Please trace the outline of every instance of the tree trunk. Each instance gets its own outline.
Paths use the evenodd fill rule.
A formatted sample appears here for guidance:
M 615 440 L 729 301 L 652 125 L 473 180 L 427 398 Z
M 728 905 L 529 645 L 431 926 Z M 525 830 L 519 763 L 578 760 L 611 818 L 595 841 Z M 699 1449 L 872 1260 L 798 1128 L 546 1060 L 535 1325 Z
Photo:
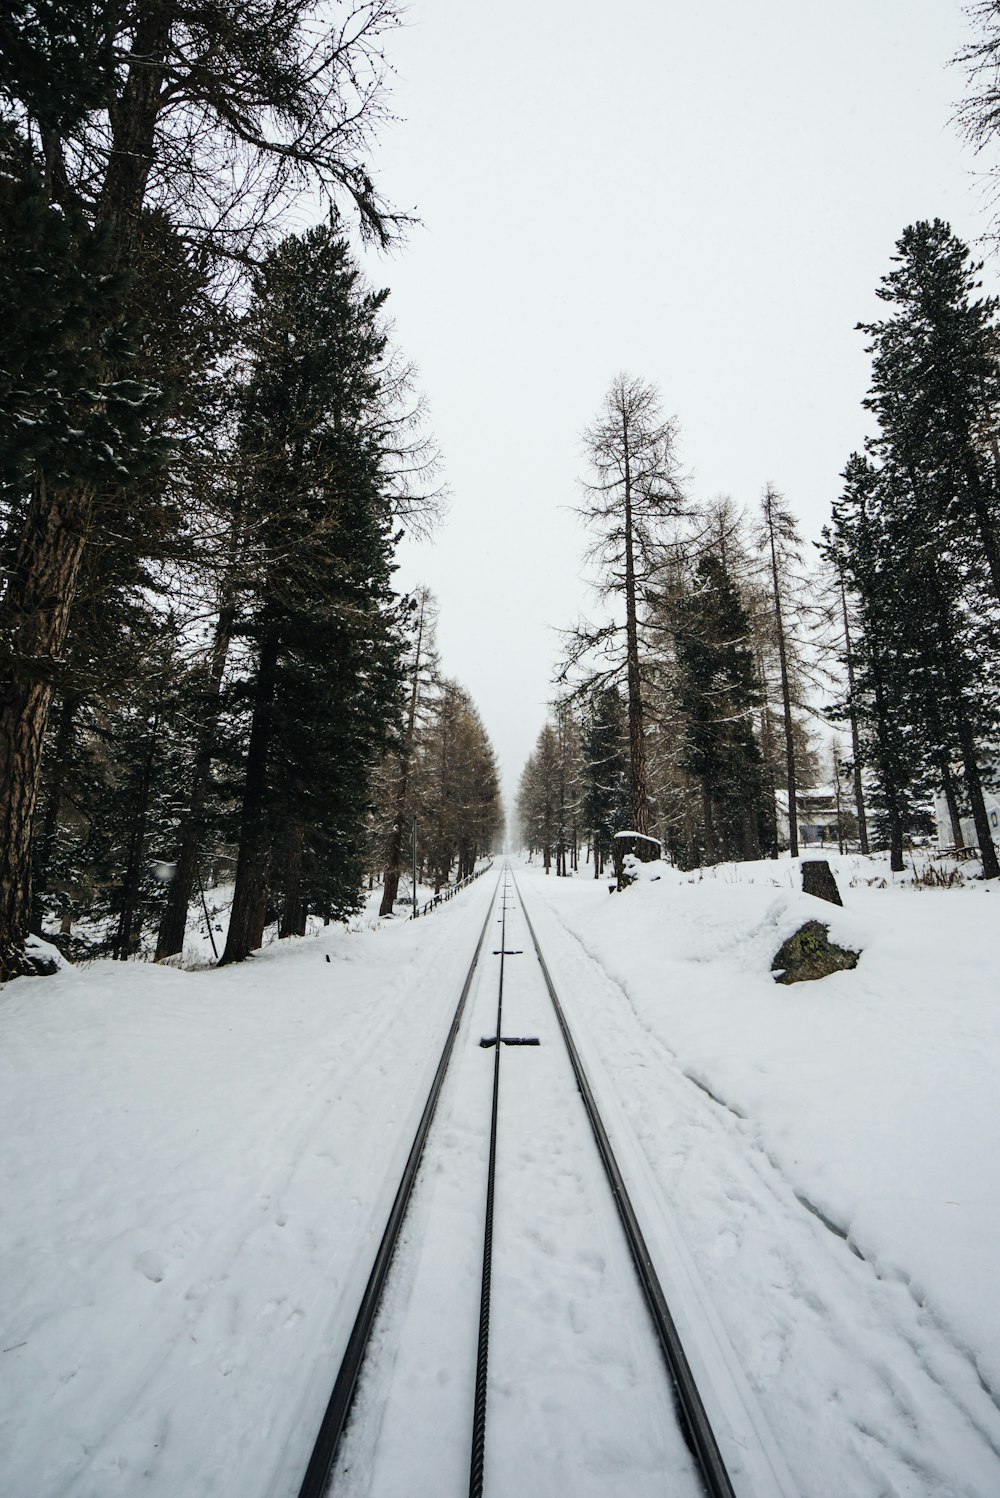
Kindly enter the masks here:
M 304 849 L 304 825 L 297 819 L 291 827 L 289 833 L 281 916 L 279 928 L 279 938 L 286 938 L 294 935 L 301 936 L 305 934 L 306 914 L 304 903 L 301 898 L 301 880 Z
M 1000 602 L 1000 549 L 995 522 L 990 510 L 981 468 L 974 453 L 969 453 L 966 458 L 967 474 L 971 492 L 973 513 L 990 576 L 995 601 Z M 990 438 L 995 461 L 1000 468 L 1000 453 L 995 435 Z
M 868 856 L 869 848 L 866 813 L 864 800 L 858 725 L 855 703 L 855 680 L 849 619 L 843 574 L 838 565 L 838 575 L 840 587 L 848 680 L 849 719 L 851 734 L 854 794 L 858 827 L 860 852 Z
M 974 734 L 970 721 L 960 672 L 955 663 L 950 611 L 940 588 L 935 586 L 936 614 L 940 655 L 943 671 L 950 694 L 958 742 L 963 764 L 964 778 L 982 860 L 984 879 L 1000 878 L 1000 868 L 985 802 Z
M 399 763 L 399 773 L 396 789 L 394 814 L 387 861 L 384 873 L 383 893 L 378 916 L 384 917 L 392 914 L 397 896 L 401 870 L 402 851 L 406 832 L 406 803 L 408 787 L 409 767 L 414 747 L 416 716 L 419 698 L 419 680 L 424 622 L 425 598 L 422 594 L 414 659 L 414 670 L 407 716 L 406 735 Z
M 51 671 L 64 644 L 90 522 L 91 496 L 87 489 L 48 491 L 43 475 L 38 477 L 0 617 L 0 627 L 10 637 L 12 658 L 0 679 L 0 979 L 39 969 L 25 957 L 24 945 L 31 919 L 31 840 L 38 790 L 42 746 L 53 689 Z M 157 115 L 162 107 L 163 63 L 175 14 L 175 0 L 152 0 L 140 8 L 132 46 L 133 61 L 122 97 L 111 112 L 112 145 L 101 193 L 98 220 L 110 224 L 118 259 L 122 261 L 137 232 L 151 164 Z
M 770 508 L 766 506 L 765 510 L 769 532 L 777 641 L 778 645 L 784 719 L 785 747 L 788 804 L 789 850 L 792 858 L 799 857 L 796 793 L 796 771 L 791 713 L 790 690 L 785 637 L 784 633 L 773 521 Z
M 703 777 L 701 783 L 703 822 L 705 838 L 705 864 L 713 864 L 718 861 L 717 840 L 714 822 L 713 807 L 711 788 L 707 777 Z
M 965 845 L 954 780 L 949 763 L 945 759 L 940 765 L 942 784 L 948 810 L 954 845 L 957 851 L 963 849 Z
M 73 731 L 79 698 L 64 693 L 60 707 L 50 773 L 47 786 L 45 810 L 40 834 L 37 840 L 34 867 L 33 928 L 38 935 L 43 936 L 43 913 L 39 898 L 46 888 L 56 854 L 58 840 L 59 814 L 63 797 L 63 788 L 73 740 Z
M 272 626 L 263 632 L 255 689 L 254 708 L 247 756 L 234 896 L 226 945 L 220 965 L 243 960 L 262 940 L 266 899 L 266 821 L 267 761 L 273 727 L 273 706 L 276 683 L 279 643 L 276 629 Z
M 98 209 L 99 222 L 110 225 L 120 260 L 124 260 L 137 237 L 150 169 L 153 163 L 156 123 L 163 104 L 164 63 L 177 10 L 176 0 L 145 0 L 137 12 L 128 73 L 120 99 L 111 112 L 112 142 Z
M 753 805 L 746 805 L 742 808 L 744 857 L 750 861 L 755 861 L 761 858 L 761 851 L 757 813 Z
M 888 719 L 884 688 L 876 656 L 873 651 L 872 669 L 875 703 L 875 723 L 882 782 L 885 795 L 890 837 L 890 867 L 893 872 L 902 872 L 904 868 L 903 851 L 903 828 L 899 800 L 900 794 L 891 765 L 892 761 L 892 732 Z
M 956 694 L 956 723 L 963 764 L 964 776 L 983 865 L 983 878 L 987 880 L 1000 877 L 1000 861 L 994 844 L 983 792 L 981 774 L 978 763 L 975 743 L 961 694 Z
M 141 925 L 139 913 L 142 871 L 153 765 L 155 760 L 159 722 L 159 716 L 152 723 L 132 808 L 118 924 L 112 951 L 113 959 L 126 961 L 138 948 Z
M 649 834 L 649 813 L 646 783 L 645 745 L 639 661 L 630 460 L 627 428 L 623 420 L 625 476 L 624 502 L 625 512 L 624 540 L 625 559 L 626 645 L 629 745 L 630 755 L 630 811 L 633 831 Z
M 178 854 L 158 933 L 155 960 L 159 961 L 183 951 L 189 907 L 197 877 L 197 866 L 202 827 L 202 818 L 216 742 L 219 701 L 234 619 L 232 603 L 226 603 L 220 611 L 213 643 L 212 660 L 206 693 L 205 716 L 201 730 L 199 745 L 192 771 L 192 782 L 188 809 L 181 819 Z
M 89 491 L 49 491 L 43 475 L 38 475 L 0 612 L 0 631 L 8 637 L 10 654 L 0 677 L 0 981 L 38 969 L 24 953 L 31 920 L 31 846 L 40 775 L 43 743 L 53 691 L 53 674 L 64 646 L 92 509 Z

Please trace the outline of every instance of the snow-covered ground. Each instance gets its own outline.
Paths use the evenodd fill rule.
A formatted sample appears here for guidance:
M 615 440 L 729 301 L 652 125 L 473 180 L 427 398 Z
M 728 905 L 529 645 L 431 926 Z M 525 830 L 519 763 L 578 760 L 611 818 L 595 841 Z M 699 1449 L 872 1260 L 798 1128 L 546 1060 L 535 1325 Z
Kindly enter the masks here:
M 197 973 L 111 962 L 11 984 L 0 992 L 0 1200 L 0 1493 L 11 1498 L 170 1498 L 295 1492 L 353 1316 L 495 882 L 487 875 L 428 920 L 350 933 L 334 926 L 314 938 L 274 945 L 240 967 Z
M 892 884 L 883 860 L 833 857 L 846 910 L 803 896 L 790 864 L 727 865 L 694 877 L 663 868 L 662 877 L 611 896 L 605 882 L 521 876 L 529 893 L 548 908 L 538 927 L 557 964 L 593 1070 L 619 1105 L 623 1130 L 638 1141 L 652 1201 L 665 1202 L 705 1289 L 803 1493 L 996 1497 L 1000 1490 L 1000 1306 L 993 1280 L 1000 1221 L 996 1163 L 1000 1155 L 1000 951 L 995 936 L 1000 891 L 978 882 L 948 890 Z M 776 986 L 769 969 L 776 948 L 805 918 L 829 919 L 833 938 L 865 950 L 857 968 L 811 984 Z
M 743 1395 L 788 1464 L 787 1498 L 996 1498 L 1000 1491 L 1000 1303 L 991 1291 L 991 1251 L 1000 1236 L 997 1194 L 1000 971 L 993 889 L 893 887 L 878 860 L 834 860 L 847 908 L 841 913 L 798 893 L 789 863 L 725 866 L 700 877 L 673 872 L 613 895 L 605 882 L 516 871 L 676 1311 L 724 1408 Z M 469 959 L 498 883 L 492 875 L 420 923 L 362 921 L 270 948 L 241 968 L 193 973 L 111 962 L 10 985 L 0 993 L 0 1260 L 0 1492 L 13 1498 L 272 1497 L 294 1495 Z M 623 1299 L 605 1223 L 561 1087 L 558 1046 L 533 992 L 517 993 L 517 958 L 510 965 L 512 1027 L 543 1034 L 543 1048 L 504 1053 L 516 1217 L 501 1231 L 498 1305 L 491 1390 L 497 1452 L 530 1437 L 554 1460 L 577 1426 L 594 1493 L 642 1493 L 679 1460 L 657 1444 L 655 1375 Z M 463 1173 L 481 1160 L 491 1052 L 478 1049 L 490 1002 L 485 959 L 435 1125 L 359 1418 L 341 1465 L 348 1493 L 446 1493 L 461 1455 L 437 1422 L 450 1382 L 464 1389 L 471 1350 L 456 1305 L 476 1296 L 475 1266 L 458 1243 L 479 1212 Z M 774 950 L 802 919 L 828 915 L 834 936 L 865 949 L 858 968 L 809 985 L 775 986 L 769 970 Z M 634 1389 L 639 1411 L 618 1442 L 601 1434 L 593 1371 L 603 1369 L 607 1405 Z M 522 1495 L 556 1493 L 559 1468 L 543 1466 L 508 1490 Z M 427 1365 L 396 1354 L 393 1325 L 413 1322 Z M 396 1419 L 404 1391 L 424 1426 L 413 1445 Z M 433 1316 L 415 1291 L 431 1285 Z

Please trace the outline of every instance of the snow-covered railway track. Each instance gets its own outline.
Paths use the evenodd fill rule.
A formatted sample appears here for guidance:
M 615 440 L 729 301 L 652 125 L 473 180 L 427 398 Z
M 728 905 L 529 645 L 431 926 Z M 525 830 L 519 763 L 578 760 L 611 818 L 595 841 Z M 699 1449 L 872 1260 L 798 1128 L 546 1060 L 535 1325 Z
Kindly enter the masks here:
M 734 1490 L 547 965 L 511 872 L 505 866 L 474 955 L 300 1492 L 300 1498 L 443 1494 L 552 1494 L 734 1498 Z M 491 927 L 500 927 L 496 949 L 485 941 Z

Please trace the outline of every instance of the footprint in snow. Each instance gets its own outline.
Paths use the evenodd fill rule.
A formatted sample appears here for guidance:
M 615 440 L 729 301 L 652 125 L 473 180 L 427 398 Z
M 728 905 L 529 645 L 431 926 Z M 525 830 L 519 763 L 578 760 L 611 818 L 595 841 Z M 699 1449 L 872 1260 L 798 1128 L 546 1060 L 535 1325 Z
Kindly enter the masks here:
M 154 1251 L 145 1251 L 139 1255 L 135 1262 L 136 1269 L 152 1283 L 160 1283 L 164 1278 L 166 1271 L 166 1264 L 164 1256 Z

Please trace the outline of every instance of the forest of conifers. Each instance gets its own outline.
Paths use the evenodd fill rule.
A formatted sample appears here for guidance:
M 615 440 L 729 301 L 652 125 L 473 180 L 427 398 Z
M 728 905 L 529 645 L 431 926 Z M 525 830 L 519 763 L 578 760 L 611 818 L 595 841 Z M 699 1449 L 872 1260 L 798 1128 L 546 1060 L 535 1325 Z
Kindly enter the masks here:
M 437 883 L 469 868 L 497 835 L 502 818 L 493 752 L 469 696 L 436 669 L 432 601 L 393 590 L 394 549 L 403 531 L 428 526 L 437 504 L 434 452 L 407 364 L 388 338 L 383 291 L 368 287 L 350 251 L 348 228 L 385 247 L 405 222 L 377 193 L 366 160 L 383 105 L 384 39 L 399 21 L 389 0 L 364 0 L 320 21 L 311 0 L 144 0 L 140 3 L 15 0 L 0 22 L 0 515 L 3 573 L 0 601 L 0 979 L 50 966 L 33 933 L 66 951 L 168 957 L 182 951 L 187 914 L 207 883 L 234 885 L 224 962 L 240 960 L 260 945 L 268 922 L 287 935 L 304 931 L 308 913 L 330 920 L 352 913 L 375 869 L 397 880 L 405 825 L 407 868 L 414 815 L 423 876 Z M 324 205 L 322 222 L 300 234 L 282 234 L 281 215 L 305 193 Z
M 518 805 L 522 840 L 563 873 L 586 839 L 597 874 L 611 853 L 614 831 L 627 829 L 658 839 L 681 866 L 799 852 L 797 813 L 800 795 L 818 782 L 833 783 L 841 845 L 889 850 L 893 870 L 901 870 L 906 838 L 931 832 L 930 801 L 942 795 L 955 846 L 979 851 L 986 879 L 1000 875 L 988 796 L 1000 774 L 1000 344 L 996 299 L 982 296 L 977 264 L 945 222 L 918 222 L 904 230 L 878 292 L 886 317 L 861 327 L 873 363 L 867 406 L 876 428 L 863 453 L 850 454 L 829 522 L 817 547 L 805 547 L 792 510 L 769 483 L 755 515 L 729 503 L 695 504 L 678 475 L 675 422 L 663 417 L 655 388 L 632 377 L 617 378 L 586 441 L 592 465 L 582 507 L 607 616 L 566 631 L 561 695 L 522 776 Z M 963 818 L 975 828 L 974 843 L 963 842 Z
M 396 244 L 408 220 L 380 195 L 369 161 L 385 105 L 386 39 L 401 20 L 393 0 L 319 7 L 311 0 L 12 0 L 0 16 L 0 981 L 51 966 L 39 936 L 77 952 L 174 957 L 206 885 L 232 887 L 224 962 L 246 958 L 270 927 L 285 936 L 358 910 L 365 885 L 383 877 L 382 912 L 394 908 L 404 867 L 435 887 L 467 873 L 501 834 L 502 812 L 494 753 L 472 700 L 436 663 L 433 599 L 393 587 L 397 541 L 432 524 L 440 495 L 435 453 L 407 360 L 391 343 L 383 290 L 366 284 L 351 243 Z M 971 822 L 987 878 L 999 875 L 987 805 L 998 771 L 1000 391 L 996 302 L 982 294 L 975 259 L 943 221 L 906 227 L 879 290 L 886 316 L 862 328 L 872 360 L 869 443 L 850 457 L 819 549 L 802 541 L 789 503 L 769 484 L 755 513 L 693 500 L 679 474 L 675 430 L 650 384 L 622 374 L 585 438 L 590 462 L 581 509 L 606 615 L 567 629 L 553 716 L 522 779 L 520 815 L 526 841 L 562 868 L 583 838 L 601 865 L 616 829 L 656 836 L 681 864 L 798 851 L 797 796 L 816 782 L 836 783 L 858 847 L 888 847 L 896 869 L 935 792 L 946 802 L 956 845 Z M 985 7 L 983 40 L 965 59 L 992 80 L 1000 53 L 1000 23 Z M 996 132 L 998 94 L 970 96 L 964 124 L 980 143 Z

